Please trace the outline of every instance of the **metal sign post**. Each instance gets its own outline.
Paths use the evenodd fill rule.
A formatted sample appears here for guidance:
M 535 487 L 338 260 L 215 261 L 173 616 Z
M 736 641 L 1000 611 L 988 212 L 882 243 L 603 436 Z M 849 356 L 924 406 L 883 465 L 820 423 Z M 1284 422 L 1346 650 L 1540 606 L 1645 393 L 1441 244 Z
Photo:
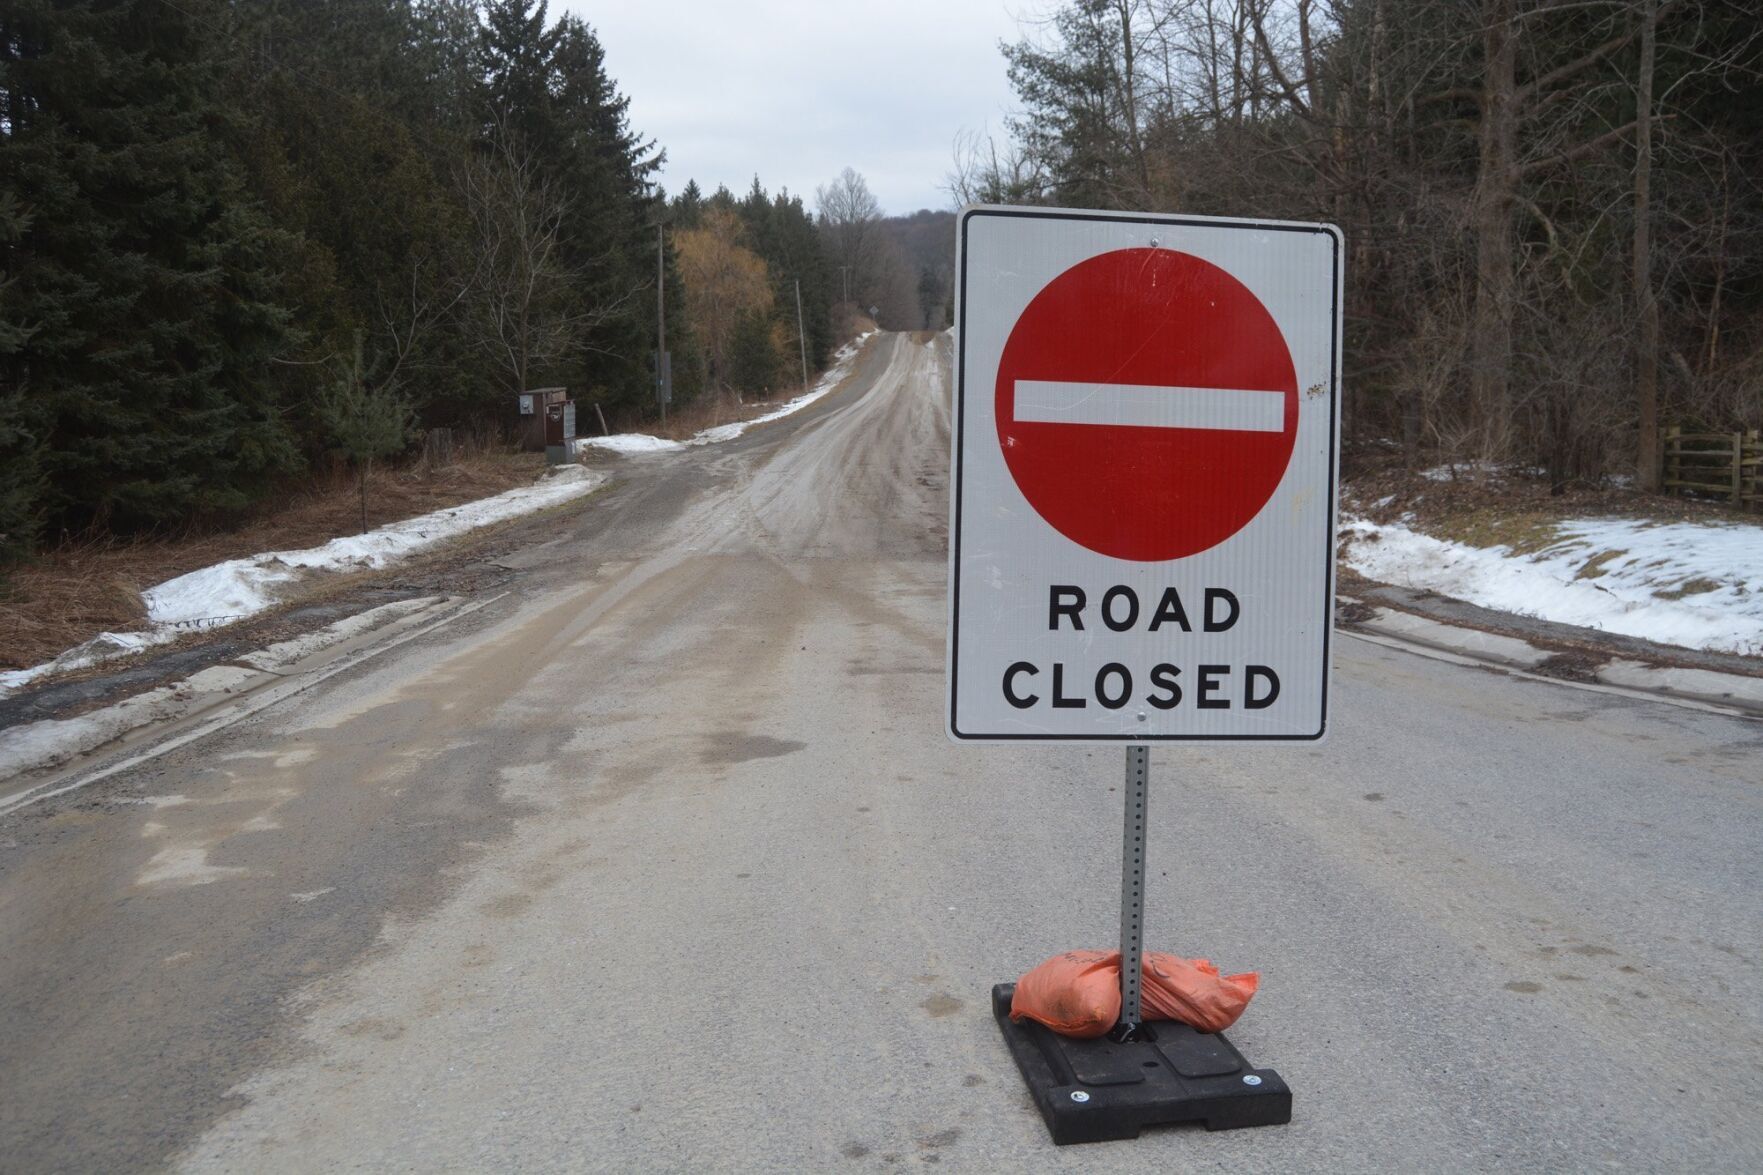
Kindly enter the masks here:
M 1120 1042 L 1137 1037 L 1142 1020 L 1141 994 L 1146 836 L 1146 811 L 1148 772 L 1148 747 L 1142 745 L 1125 748 L 1124 822 L 1122 846 L 1121 939 L 1121 1014 L 1113 1037 Z

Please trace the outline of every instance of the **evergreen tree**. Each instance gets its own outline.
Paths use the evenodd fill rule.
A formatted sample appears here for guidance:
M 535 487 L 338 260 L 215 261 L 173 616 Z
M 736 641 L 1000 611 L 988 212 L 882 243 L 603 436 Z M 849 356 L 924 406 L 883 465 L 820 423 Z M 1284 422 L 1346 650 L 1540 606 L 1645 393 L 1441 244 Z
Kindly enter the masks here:
M 773 300 L 778 324 L 790 335 L 797 334 L 796 287 L 800 282 L 804 330 L 810 362 L 819 367 L 824 363 L 833 343 L 829 307 L 831 302 L 827 260 L 821 237 L 800 199 L 783 192 L 769 198 L 756 175 L 748 195 L 736 206 L 745 227 L 747 242 L 766 264 L 773 280 Z
M 5 330 L 0 333 L 0 446 L 30 449 L 43 481 L 32 507 L 20 515 L 21 490 L 9 474 L 6 531 L 15 547 L 35 514 L 59 529 L 99 522 L 136 527 L 244 506 L 270 475 L 296 466 L 297 456 L 265 375 L 270 360 L 290 343 L 289 314 L 278 301 L 279 274 L 272 260 L 290 245 L 248 197 L 221 133 L 233 118 L 222 94 L 221 60 L 209 30 L 222 14 L 216 0 L 188 0 L 199 19 L 150 0 L 104 4 L 19 0 L 10 7 L 3 41 L 8 126 L 0 138 L 1 204 L 29 215 L 29 228 L 7 248 Z
M 393 381 L 372 382 L 364 363 L 362 341 L 357 338 L 350 363 L 340 367 L 334 379 L 324 389 L 319 401 L 319 414 L 338 452 L 350 459 L 357 471 L 362 534 L 369 530 L 367 485 L 372 459 L 397 453 L 407 446 L 415 417 L 408 401 Z
M 604 51 L 589 26 L 570 15 L 547 27 L 543 0 L 494 0 L 485 7 L 479 50 L 483 78 L 482 125 L 507 127 L 518 136 L 520 148 L 568 198 L 568 210 L 560 237 L 561 266 L 573 275 L 577 304 L 583 308 L 583 324 L 572 349 L 572 360 L 543 375 L 548 381 L 592 385 L 611 403 L 643 403 L 651 399 L 656 224 L 663 212 L 650 179 L 663 161 L 662 154 L 628 127 L 628 104 L 604 69 Z
M 672 206 L 673 222 L 678 228 L 686 229 L 699 227 L 703 211 L 704 199 L 702 191 L 695 180 L 688 180 L 686 185 L 675 199 Z
M 42 439 L 35 430 L 25 385 L 8 377 L 0 386 L 0 568 L 29 552 L 40 520 Z M 30 216 L 13 192 L 0 191 L 0 255 L 8 259 L 7 269 L 0 272 L 0 364 L 9 364 L 41 326 L 27 319 L 23 302 L 15 302 L 17 278 L 12 262 L 16 259 L 16 247 L 30 227 Z
M 561 25 L 548 28 L 546 0 L 490 0 L 482 9 L 477 48 L 477 73 L 481 80 L 480 125 L 486 131 L 494 123 L 508 126 L 537 150 L 556 149 L 562 136 L 556 122 L 550 87 L 556 54 L 562 35 Z
M 780 190 L 773 202 L 774 264 L 782 271 L 800 279 L 800 295 L 810 365 L 817 368 L 826 365 L 836 342 L 830 311 L 834 296 L 833 269 L 813 217 L 799 197 Z
M 779 383 L 781 360 L 774 338 L 772 317 L 763 309 L 754 309 L 741 314 L 735 323 L 728 346 L 729 384 L 743 393 L 762 395 L 767 394 Z

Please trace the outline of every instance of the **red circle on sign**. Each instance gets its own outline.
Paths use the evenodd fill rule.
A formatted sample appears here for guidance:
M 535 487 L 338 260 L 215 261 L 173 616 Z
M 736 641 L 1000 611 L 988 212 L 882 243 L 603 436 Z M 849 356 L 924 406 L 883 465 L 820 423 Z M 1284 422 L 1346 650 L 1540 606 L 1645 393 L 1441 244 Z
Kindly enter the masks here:
M 1016 484 L 1043 519 L 1072 541 L 1101 554 L 1136 561 L 1169 561 L 1205 551 L 1237 533 L 1265 506 L 1285 474 L 1295 443 L 1298 399 L 1294 367 L 1283 336 L 1266 307 L 1240 282 L 1218 266 L 1172 249 L 1133 248 L 1097 255 L 1063 272 L 1034 297 L 1013 327 L 999 363 L 995 402 L 999 445 Z M 1032 385 L 1023 390 L 1024 419 L 1018 419 L 1019 381 Z M 1257 397 L 1282 395 L 1283 402 L 1265 403 Z

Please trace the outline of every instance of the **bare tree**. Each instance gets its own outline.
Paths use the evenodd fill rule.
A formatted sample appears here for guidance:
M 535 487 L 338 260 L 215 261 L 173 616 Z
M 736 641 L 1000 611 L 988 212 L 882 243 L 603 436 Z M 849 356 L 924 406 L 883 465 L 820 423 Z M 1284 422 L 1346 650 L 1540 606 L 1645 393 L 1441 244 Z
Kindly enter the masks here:
M 461 305 L 475 343 L 491 353 L 511 393 L 526 390 L 535 376 L 549 372 L 586 350 L 584 336 L 642 290 L 628 291 L 609 303 L 588 303 L 583 292 L 591 262 L 573 267 L 564 260 L 563 237 L 570 200 L 555 182 L 547 177 L 510 127 L 498 123 L 481 150 L 462 168 L 458 184 L 474 230 L 475 269 Z
M 1652 159 L 1652 119 L 1658 0 L 1640 0 L 1640 59 L 1637 89 L 1636 156 L 1633 191 L 1633 239 L 1632 254 L 1634 295 L 1640 320 L 1636 340 L 1636 401 L 1639 417 L 1636 476 L 1639 487 L 1650 492 L 1659 488 L 1658 375 L 1660 318 L 1651 275 L 1650 194 Z
M 1041 201 L 1046 185 L 1045 176 L 1036 161 L 1015 141 L 1008 141 L 1001 147 L 995 137 L 983 131 L 962 131 L 956 135 L 952 148 L 953 166 L 945 178 L 944 187 L 957 206 L 973 203 L 1006 204 L 1029 204 Z
M 433 366 L 420 361 L 435 331 L 454 317 L 478 285 L 478 274 L 475 270 L 457 281 L 449 281 L 451 267 L 417 254 L 411 258 L 406 282 L 376 282 L 375 295 L 376 310 L 387 347 L 387 367 L 378 377 L 387 384 L 400 384 L 411 368 Z M 482 256 L 470 259 L 481 266 Z
M 1347 428 L 1400 439 L 1408 457 L 1520 459 L 1547 466 L 1556 486 L 1632 467 L 1645 485 L 1660 418 L 1687 413 L 1728 428 L 1763 416 L 1754 381 L 1763 364 L 1763 317 L 1734 298 L 1735 275 L 1763 265 L 1763 165 L 1751 115 L 1763 70 L 1763 30 L 1745 0 L 1066 0 L 1003 54 L 1021 105 L 1004 146 L 974 134 L 959 140 L 948 186 L 958 200 L 1014 198 L 1225 215 L 1332 220 L 1346 231 Z
M 839 287 L 842 299 L 847 288 L 851 298 L 861 301 L 878 275 L 876 270 L 880 237 L 881 208 L 862 175 L 848 166 L 830 184 L 817 187 L 816 196 L 820 229 L 836 264 L 844 271 Z
M 773 287 L 764 261 L 745 246 L 743 229 L 737 213 L 725 207 L 712 207 L 705 211 L 698 227 L 679 230 L 674 239 L 687 310 L 694 327 L 703 340 L 709 385 L 720 387 L 730 374 L 730 346 L 744 317 L 769 315 L 773 302 Z

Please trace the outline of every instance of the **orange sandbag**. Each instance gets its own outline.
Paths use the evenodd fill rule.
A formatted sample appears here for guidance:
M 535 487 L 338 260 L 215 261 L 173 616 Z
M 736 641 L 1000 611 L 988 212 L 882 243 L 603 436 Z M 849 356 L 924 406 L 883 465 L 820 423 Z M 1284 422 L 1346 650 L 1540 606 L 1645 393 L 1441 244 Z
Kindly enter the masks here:
M 1010 1013 L 1012 1020 L 1032 1019 L 1063 1035 L 1081 1038 L 1099 1037 L 1109 1031 L 1119 1019 L 1121 996 L 1119 988 L 1120 953 L 1075 949 L 1050 958 L 1021 977 L 1015 986 Z
M 1061 1034 L 1081 1039 L 1105 1035 L 1118 1021 L 1120 1010 L 1120 951 L 1073 950 L 1050 958 L 1024 975 L 1015 986 L 1010 1014 L 1013 1020 L 1031 1019 Z M 1207 960 L 1191 960 L 1158 952 L 1147 952 L 1143 958 L 1141 1008 L 1145 1019 L 1177 1020 L 1206 1032 L 1218 1032 L 1235 1022 L 1258 989 L 1258 972 L 1224 976 Z
M 1141 994 L 1142 1013 L 1146 1019 L 1166 1019 L 1188 1024 L 1203 1032 L 1220 1032 L 1236 1021 L 1258 989 L 1259 976 L 1256 972 L 1221 976 L 1218 968 L 1206 959 L 1191 960 L 1159 952 L 1148 952 L 1144 955 Z

